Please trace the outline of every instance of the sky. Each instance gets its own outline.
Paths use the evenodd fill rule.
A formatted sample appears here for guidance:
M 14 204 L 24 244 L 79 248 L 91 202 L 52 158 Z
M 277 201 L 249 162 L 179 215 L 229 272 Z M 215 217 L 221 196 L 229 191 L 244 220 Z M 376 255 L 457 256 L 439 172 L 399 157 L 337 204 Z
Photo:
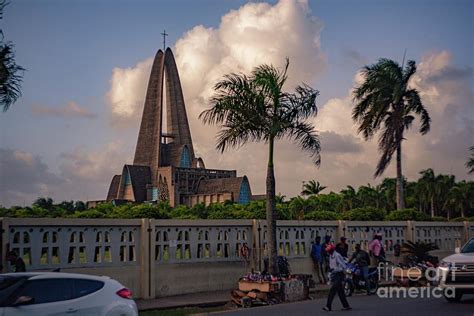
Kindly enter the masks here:
M 402 151 L 404 175 L 410 180 L 416 180 L 421 170 L 432 167 L 436 173 L 454 174 L 458 180 L 474 180 L 463 166 L 469 155 L 468 148 L 474 145 L 474 1 L 459 0 L 374 1 L 370 0 L 260 1 L 209 0 L 189 1 L 103 0 L 99 1 L 15 0 L 6 7 L 1 25 L 5 39 L 15 45 L 17 63 L 25 68 L 22 96 L 6 113 L 0 113 L 0 206 L 28 205 L 39 196 L 51 196 L 55 201 L 104 199 L 112 176 L 120 172 L 123 164 L 132 162 L 147 83 L 153 56 L 163 45 L 162 31 L 167 30 L 166 44 L 174 51 L 181 79 L 196 153 L 203 158 L 208 168 L 236 169 L 239 175 L 247 174 L 254 194 L 264 193 L 267 152 L 265 144 L 255 143 L 221 154 L 215 150 L 216 127 L 203 126 L 197 117 L 207 107 L 213 84 L 228 72 L 249 72 L 258 64 L 269 63 L 282 68 L 286 57 L 290 58 L 288 90 L 304 82 L 319 90 L 317 117 L 311 119 L 320 136 L 322 145 L 322 165 L 318 168 L 313 165 L 310 158 L 294 144 L 284 140 L 277 143 L 275 167 L 278 191 L 289 197 L 299 194 L 303 181 L 315 179 L 335 192 L 349 185 L 375 184 L 395 174 L 395 165 L 390 165 L 381 178 L 373 178 L 378 155 L 376 140 L 364 141 L 351 120 L 352 100 L 351 91 L 361 80 L 360 69 L 382 57 L 402 62 L 404 54 L 417 62 L 418 70 L 410 85 L 418 90 L 432 118 L 432 129 L 425 137 L 418 134 L 416 124 L 406 136 Z

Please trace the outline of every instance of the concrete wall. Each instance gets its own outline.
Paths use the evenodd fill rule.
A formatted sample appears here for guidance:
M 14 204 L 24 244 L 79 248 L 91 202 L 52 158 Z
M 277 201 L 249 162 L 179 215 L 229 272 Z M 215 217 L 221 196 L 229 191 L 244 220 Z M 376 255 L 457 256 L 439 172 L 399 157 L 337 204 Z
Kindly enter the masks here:
M 156 297 L 160 297 L 174 295 L 206 291 L 227 290 L 235 288 L 238 280 L 242 275 L 249 271 L 244 262 L 197 262 L 192 264 L 186 263 L 164 264 L 155 266 L 154 288 L 154 293 Z
M 143 219 L 122 220 L 96 219 L 48 219 L 0 218 L 2 230 L 0 241 L 0 260 L 4 266 L 3 273 L 12 269 L 4 259 L 8 249 L 16 251 L 27 261 L 27 271 L 44 271 L 60 268 L 64 271 L 108 276 L 117 280 L 132 290 L 137 298 L 147 298 L 216 290 L 229 290 L 235 287 L 239 277 L 253 268 L 257 270 L 263 269 L 263 261 L 267 254 L 266 220 L 165 220 Z M 431 253 L 441 259 L 448 255 L 474 235 L 474 223 L 447 223 L 402 221 L 396 222 L 301 221 L 277 221 L 277 245 L 279 254 L 288 257 L 292 273 L 313 273 L 313 267 L 310 257 L 311 246 L 316 236 L 330 236 L 335 243 L 341 236 L 347 236 L 351 251 L 357 242 L 365 247 L 376 231 L 383 234 L 387 256 L 393 261 L 393 246 L 408 241 L 435 242 L 441 249 Z

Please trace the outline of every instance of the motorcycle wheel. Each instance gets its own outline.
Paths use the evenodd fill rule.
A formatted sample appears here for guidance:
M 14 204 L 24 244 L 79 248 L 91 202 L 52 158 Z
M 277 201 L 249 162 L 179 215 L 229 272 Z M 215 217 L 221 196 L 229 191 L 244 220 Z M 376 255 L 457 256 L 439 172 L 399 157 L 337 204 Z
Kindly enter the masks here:
M 376 277 L 372 277 L 374 278 L 369 278 L 370 288 L 370 294 L 375 294 L 377 292 L 378 286 L 379 286 L 378 281 Z
M 353 288 L 352 282 L 351 281 L 348 281 L 344 282 L 344 293 L 346 297 L 350 297 L 352 294 L 354 289 Z

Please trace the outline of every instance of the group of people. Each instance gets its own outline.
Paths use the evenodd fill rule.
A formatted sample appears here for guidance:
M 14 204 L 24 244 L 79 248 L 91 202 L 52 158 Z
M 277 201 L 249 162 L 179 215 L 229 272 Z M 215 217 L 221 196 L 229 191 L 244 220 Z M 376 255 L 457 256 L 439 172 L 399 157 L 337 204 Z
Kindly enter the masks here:
M 376 266 L 381 262 L 385 260 L 385 253 L 382 241 L 382 235 L 378 232 L 368 246 L 369 253 L 363 250 L 360 244 L 355 244 L 355 250 L 350 258 L 348 258 L 349 245 L 346 237 L 341 237 L 339 243 L 335 245 L 331 242 L 331 236 L 325 236 L 321 245 L 321 237 L 317 236 L 312 247 L 311 256 L 313 261 L 317 279 L 322 285 L 330 281 L 331 285 L 326 305 L 323 310 L 328 311 L 332 311 L 332 303 L 335 296 L 337 294 L 343 306 L 343 310 L 352 310 L 344 294 L 344 282 L 345 276 L 344 272 L 347 267 L 347 262 L 353 262 L 359 266 L 361 272 L 361 276 L 365 281 L 367 293 L 370 296 L 370 283 L 368 277 L 370 265 Z

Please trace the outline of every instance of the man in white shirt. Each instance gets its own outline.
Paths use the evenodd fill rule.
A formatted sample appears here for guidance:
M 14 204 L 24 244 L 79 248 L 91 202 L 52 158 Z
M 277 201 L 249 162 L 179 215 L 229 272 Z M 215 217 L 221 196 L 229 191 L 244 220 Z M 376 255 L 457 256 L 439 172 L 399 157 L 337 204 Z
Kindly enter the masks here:
M 328 296 L 327 303 L 323 310 L 328 311 L 332 311 L 332 303 L 334 298 L 337 293 L 341 302 L 343 306 L 343 310 L 350 310 L 352 309 L 346 299 L 344 292 L 343 286 L 343 282 L 345 277 L 344 272 L 346 268 L 346 264 L 343 257 L 339 253 L 335 251 L 335 247 L 334 244 L 330 244 L 326 247 L 326 251 L 329 255 L 329 266 L 331 273 L 331 287 Z

